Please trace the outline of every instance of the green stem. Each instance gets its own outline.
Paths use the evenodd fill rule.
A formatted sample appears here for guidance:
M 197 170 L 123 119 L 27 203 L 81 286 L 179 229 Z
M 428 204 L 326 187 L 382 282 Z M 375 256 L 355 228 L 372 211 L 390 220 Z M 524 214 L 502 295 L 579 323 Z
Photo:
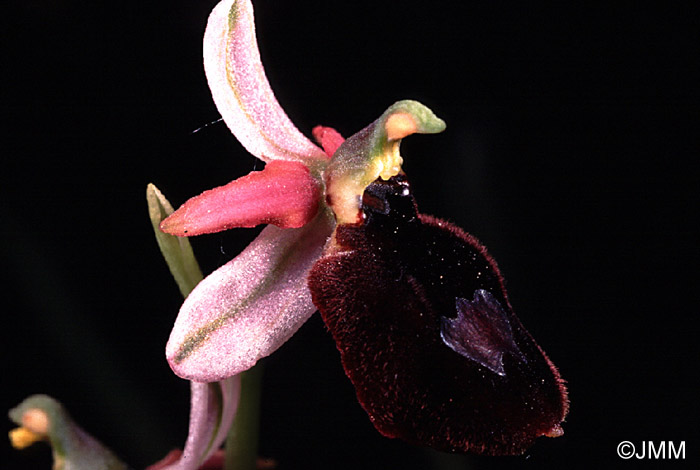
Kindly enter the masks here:
M 255 470 L 258 450 L 259 421 L 260 411 L 260 394 L 262 374 L 262 365 L 260 363 L 241 375 L 241 392 L 240 401 L 235 419 L 227 437 L 225 445 L 225 470 Z

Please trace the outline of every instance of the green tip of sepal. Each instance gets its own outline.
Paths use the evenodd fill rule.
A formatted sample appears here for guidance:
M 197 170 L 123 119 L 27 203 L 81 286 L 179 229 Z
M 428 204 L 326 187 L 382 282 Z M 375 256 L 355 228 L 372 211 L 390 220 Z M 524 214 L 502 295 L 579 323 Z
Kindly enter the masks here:
M 186 297 L 202 279 L 203 276 L 188 239 L 184 237 L 178 237 L 163 233 L 159 227 L 161 222 L 174 211 L 172 206 L 154 184 L 148 184 L 147 189 L 147 198 L 150 220 L 161 252 L 183 296 Z
M 110 450 L 76 424 L 60 402 L 47 395 L 34 395 L 29 397 L 9 412 L 10 419 L 20 426 L 10 433 L 13 446 L 17 448 L 22 448 L 38 440 L 45 440 L 49 442 L 52 448 L 55 470 L 93 470 L 97 469 L 112 470 L 127 470 L 129 467 L 118 459 Z

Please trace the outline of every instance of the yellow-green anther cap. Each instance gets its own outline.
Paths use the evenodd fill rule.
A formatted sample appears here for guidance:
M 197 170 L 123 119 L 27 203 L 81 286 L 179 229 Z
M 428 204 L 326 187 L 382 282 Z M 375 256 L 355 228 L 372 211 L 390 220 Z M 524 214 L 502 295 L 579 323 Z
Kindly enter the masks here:
M 392 105 L 374 122 L 345 141 L 334 154 L 326 171 L 327 201 L 335 213 L 338 223 L 356 223 L 361 221 L 360 205 L 363 193 L 366 187 L 378 178 L 386 180 L 400 173 L 403 160 L 399 152 L 400 139 L 415 133 L 430 134 L 442 132 L 446 126 L 445 122 L 439 118 L 428 108 L 417 101 L 403 100 Z

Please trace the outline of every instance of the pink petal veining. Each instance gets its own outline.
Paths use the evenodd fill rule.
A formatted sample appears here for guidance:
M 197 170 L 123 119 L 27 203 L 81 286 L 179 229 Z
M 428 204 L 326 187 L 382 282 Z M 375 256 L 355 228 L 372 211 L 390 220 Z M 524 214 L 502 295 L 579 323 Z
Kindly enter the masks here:
M 292 159 L 296 160 L 325 159 L 324 152 L 304 136 L 289 119 L 275 98 L 264 72 L 256 41 L 252 6 L 250 0 L 224 0 L 215 7 L 209 18 L 204 40 L 204 60 L 205 70 L 214 101 L 225 122 L 235 136 L 250 153 L 265 161 L 277 159 Z
M 284 228 L 298 228 L 310 221 L 317 213 L 321 188 L 305 165 L 294 161 L 276 160 L 267 164 L 264 170 L 252 172 L 225 185 L 205 192 L 189 200 L 161 223 L 160 228 L 163 232 L 179 236 L 191 236 L 216 232 L 236 227 L 252 227 L 262 224 L 271 224 Z
M 198 381 L 214 381 L 231 376 L 252 367 L 259 359 L 272 353 L 291 336 L 315 310 L 306 281 L 307 273 L 320 255 L 333 227 L 333 217 L 326 211 L 322 211 L 312 222 L 299 229 L 283 229 L 268 225 L 255 240 L 238 256 L 203 280 L 190 294 L 181 308 L 166 348 L 166 355 L 174 372 L 181 377 Z

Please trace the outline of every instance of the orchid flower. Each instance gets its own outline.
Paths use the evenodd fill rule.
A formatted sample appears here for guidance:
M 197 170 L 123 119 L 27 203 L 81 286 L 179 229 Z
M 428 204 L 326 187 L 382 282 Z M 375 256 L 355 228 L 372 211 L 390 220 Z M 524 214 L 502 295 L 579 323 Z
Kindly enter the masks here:
M 222 0 L 211 13 L 204 38 L 204 64 L 213 99 L 227 126 L 249 152 L 267 163 L 265 168 L 192 198 L 160 224 L 161 231 L 181 238 L 234 228 L 269 224 L 243 252 L 200 282 L 187 297 L 179 313 L 166 348 L 166 356 L 175 374 L 198 383 L 225 381 L 245 371 L 286 342 L 318 308 L 335 340 L 346 372 L 373 424 L 382 434 L 443 450 L 495 454 L 521 454 L 539 436 L 561 436 L 561 423 L 569 409 L 566 391 L 558 371 L 514 315 L 497 264 L 474 237 L 442 220 L 419 213 L 403 169 L 399 147 L 402 139 L 414 133 L 440 133 L 446 125 L 426 107 L 410 99 L 393 104 L 373 123 L 346 140 L 331 128 L 318 127 L 312 131 L 320 147 L 311 142 L 295 127 L 275 99 L 262 67 L 256 41 L 251 0 Z M 204 406 L 191 423 L 189 442 L 201 442 L 202 422 L 210 419 Z
M 53 398 L 46 395 L 32 395 L 23 401 L 9 412 L 9 416 L 19 427 L 11 431 L 9 435 L 13 448 L 22 449 L 38 441 L 48 441 L 52 449 L 55 470 L 92 470 L 96 469 L 113 470 L 127 470 L 128 468 L 114 453 L 76 424 L 63 405 Z

